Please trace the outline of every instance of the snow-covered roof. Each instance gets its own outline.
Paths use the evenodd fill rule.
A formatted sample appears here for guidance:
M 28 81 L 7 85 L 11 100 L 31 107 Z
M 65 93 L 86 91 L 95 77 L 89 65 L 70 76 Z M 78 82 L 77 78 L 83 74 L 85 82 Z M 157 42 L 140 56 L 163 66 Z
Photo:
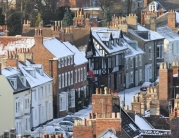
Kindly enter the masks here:
M 82 53 L 73 45 L 72 45 L 68 42 L 64 42 L 65 46 L 67 46 L 69 50 L 70 49 L 74 54 L 74 61 L 75 65 L 80 65 L 88 62 L 88 61 Z
M 99 138 L 118 138 L 115 133 L 114 131 L 116 130 L 107 129 L 109 130 L 107 130 L 103 132 L 98 136 L 96 137 Z
M 4 36 L 4 32 L 0 32 L 0 36 Z
M 6 77 L 7 77 L 11 76 L 16 75 L 21 73 L 16 69 L 9 66 L 9 67 L 4 68 L 0 71 L 3 71 L 1 72 L 3 76 L 4 75 Z
M 129 32 L 139 37 L 145 41 L 149 41 L 153 40 L 164 39 L 164 37 L 157 32 L 150 30 L 139 24 L 137 26 L 137 30 L 129 29 Z M 148 39 L 144 39 L 144 38 L 138 35 L 138 32 L 148 32 L 149 36 L 148 34 L 149 38 Z
M 166 39 L 170 41 L 174 41 L 179 40 L 179 35 L 174 32 L 173 30 L 166 26 L 164 27 L 157 28 L 157 32 L 160 34 Z
M 44 72 L 42 64 L 40 69 L 39 66 L 40 68 L 40 64 L 32 64 L 28 61 L 26 59 L 26 65 L 22 64 L 19 61 L 18 64 L 19 68 L 26 78 L 28 82 L 31 87 L 31 88 L 35 87 L 39 85 L 41 85 L 53 80 L 53 79 Z M 33 71 L 34 73 L 34 75 L 33 75 L 28 71 Z
M 141 129 L 146 130 L 150 130 L 154 128 L 145 120 L 144 119 L 144 118 L 136 114 L 135 115 L 135 122 L 139 127 Z
M 112 33 L 113 31 L 108 28 L 109 29 L 104 28 L 98 29 L 92 28 L 95 30 L 92 30 L 92 34 L 94 38 L 107 52 L 111 54 L 116 52 L 120 52 L 121 50 L 125 50 L 126 48 L 125 46 L 121 44 L 121 45 L 116 44 L 115 46 L 111 44 L 112 48 L 108 48 L 103 42 L 103 41 L 107 41 L 109 40 L 109 36 L 113 34 Z M 119 32 L 120 35 L 120 30 L 118 30 Z M 105 36 L 107 37 L 104 37 Z
M 173 77 L 178 77 L 178 74 L 174 74 Z
M 22 37 L 18 38 L 18 40 L 15 39 L 15 36 L 14 39 L 4 40 L 9 42 L 6 43 L 8 44 L 5 44 L 1 41 L 5 41 L 0 39 L 0 55 L 4 55 L 7 54 L 7 51 L 15 51 L 16 48 L 18 50 L 24 48 L 29 49 L 34 46 L 35 42 L 33 37 L 29 38 L 31 37 L 26 37 L 28 38 Z
M 44 46 L 57 58 L 59 58 L 67 56 L 74 55 L 74 53 L 69 50 L 63 43 L 55 38 L 49 38 L 51 39 L 47 39 L 43 41 Z

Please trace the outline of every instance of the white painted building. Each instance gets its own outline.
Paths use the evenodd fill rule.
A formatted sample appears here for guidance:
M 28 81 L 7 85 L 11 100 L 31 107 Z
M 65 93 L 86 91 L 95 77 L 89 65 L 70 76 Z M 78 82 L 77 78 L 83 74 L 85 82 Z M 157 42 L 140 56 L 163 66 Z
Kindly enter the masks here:
M 173 60 L 179 59 L 179 35 L 174 32 L 173 30 L 166 26 L 164 27 L 157 28 L 157 32 L 165 38 L 164 41 L 164 48 L 163 48 L 164 50 L 162 54 L 164 57 L 164 61 L 167 62 L 172 63 Z
M 30 92 L 30 87 L 28 83 L 27 84 L 26 76 L 25 76 L 18 70 L 11 67 L 7 67 L 2 69 L 2 75 L 4 75 L 7 79 L 10 85 L 8 86 L 12 87 L 13 93 L 9 91 L 6 91 L 5 88 L 2 87 L 4 86 L 0 86 L 2 89 L 1 88 L 1 93 L 6 100 L 3 104 L 0 105 L 1 106 L 9 105 L 5 108 L 8 108 L 9 113 L 8 112 L 5 116 L 2 114 L 1 115 L 2 120 L 4 118 L 2 117 L 7 118 L 3 120 L 6 120 L 8 124 L 9 123 L 12 123 L 10 118 L 8 118 L 9 114 L 14 118 L 13 121 L 14 126 L 10 126 L 16 128 L 16 135 L 28 135 L 30 132 L 30 103 L 31 99 Z M 0 108 L 1 110 L 1 112 L 7 112 L 3 110 L 2 109 L 2 108 Z M 9 100 L 9 97 L 13 97 L 13 99 Z M 3 122 L 0 121 L 1 126 Z M 2 84 L 4 83 L 2 82 L 1 82 Z M 7 98 L 5 97 L 8 96 Z M 8 129 L 10 129 L 9 127 Z
M 19 68 L 24 75 L 25 75 L 28 82 L 31 88 L 32 93 L 31 94 L 31 129 L 38 127 L 38 126 L 47 122 L 53 119 L 53 92 L 52 88 L 53 84 L 53 79 L 45 73 L 43 69 L 43 65 L 39 64 L 36 64 L 32 63 L 28 60 L 27 59 L 23 65 L 21 62 L 18 62 L 18 64 Z

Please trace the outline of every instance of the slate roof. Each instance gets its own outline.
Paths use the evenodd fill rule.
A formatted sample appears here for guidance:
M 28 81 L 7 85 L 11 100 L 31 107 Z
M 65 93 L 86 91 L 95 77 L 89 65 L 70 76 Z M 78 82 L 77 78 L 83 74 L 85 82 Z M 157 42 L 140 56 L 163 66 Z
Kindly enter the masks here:
M 25 76 L 23 75 L 22 74 L 22 73 L 16 69 L 11 67 L 5 67 L 7 68 L 3 68 L 2 71 L 2 75 L 4 75 L 6 77 L 14 91 L 14 94 L 17 93 L 25 91 L 30 89 L 30 87 L 28 83 L 27 84 L 27 79 L 26 82 L 26 86 L 24 85 L 20 79 L 21 76 Z M 16 79 L 17 83 L 17 87 L 15 88 L 12 83 L 11 80 L 12 79 Z
M 178 11 L 179 11 L 179 0 L 156 0 L 164 7 L 165 7 L 166 10 L 171 10 L 172 9 Z

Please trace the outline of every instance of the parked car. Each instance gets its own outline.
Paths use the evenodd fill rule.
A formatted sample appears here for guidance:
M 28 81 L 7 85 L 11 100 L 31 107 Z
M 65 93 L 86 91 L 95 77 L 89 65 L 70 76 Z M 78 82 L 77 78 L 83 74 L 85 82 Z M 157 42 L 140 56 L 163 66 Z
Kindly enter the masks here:
M 74 123 L 74 120 L 82 120 L 82 119 L 76 116 L 67 116 L 62 120 L 65 121 L 69 121 L 73 123 Z
M 155 86 L 159 83 L 159 76 L 154 83 L 154 87 Z
M 58 135 L 56 134 L 60 135 L 58 134 L 63 134 L 63 138 L 70 138 L 73 136 L 71 134 L 66 131 L 62 128 L 58 126 L 47 126 L 44 128 L 44 132 L 45 134 L 54 135 Z
M 150 82 L 144 82 L 141 87 L 140 90 L 142 91 L 146 91 L 148 87 L 149 88 L 152 87 L 152 83 Z
M 70 121 L 61 121 L 59 124 L 60 127 L 67 131 L 72 131 L 73 127 L 74 124 Z

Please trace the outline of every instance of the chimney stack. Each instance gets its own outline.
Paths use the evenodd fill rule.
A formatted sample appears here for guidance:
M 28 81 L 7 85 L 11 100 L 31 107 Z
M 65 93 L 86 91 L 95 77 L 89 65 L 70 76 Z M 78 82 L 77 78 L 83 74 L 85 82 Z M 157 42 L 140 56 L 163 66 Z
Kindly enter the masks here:
M 169 12 L 168 10 L 168 26 L 169 28 L 174 29 L 176 26 L 176 14 L 174 10 L 170 10 Z
M 35 36 L 34 37 L 35 41 L 35 45 L 42 45 L 43 43 L 42 29 L 35 29 Z
M 144 0 L 143 3 L 143 8 L 147 7 L 149 3 L 149 0 Z

